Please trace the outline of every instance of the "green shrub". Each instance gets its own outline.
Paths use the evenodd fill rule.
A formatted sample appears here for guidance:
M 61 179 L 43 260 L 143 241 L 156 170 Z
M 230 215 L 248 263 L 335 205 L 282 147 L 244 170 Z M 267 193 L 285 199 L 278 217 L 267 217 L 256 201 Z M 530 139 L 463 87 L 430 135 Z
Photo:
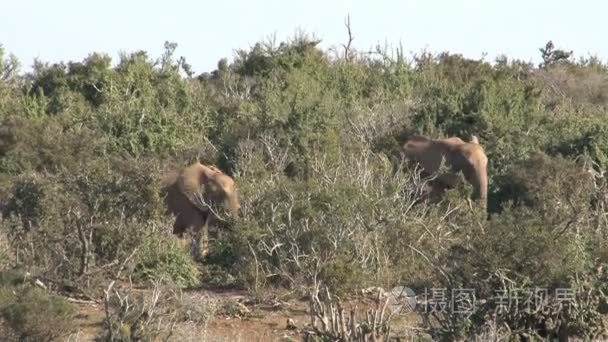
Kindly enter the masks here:
M 333 290 L 336 295 L 352 294 L 364 288 L 369 284 L 362 268 L 351 260 L 344 260 L 344 257 L 339 257 L 330 261 L 329 261 L 323 265 L 320 274 L 320 278 L 327 287 Z
M 9 288 L 3 287 L 0 293 L 0 308 L 2 317 L 11 329 L 18 335 L 20 339 L 31 339 L 41 341 L 51 341 L 65 336 L 74 331 L 76 328 L 73 323 L 76 313 L 75 306 L 62 297 L 50 294 L 40 288 L 32 287 L 27 287 L 20 291 L 15 296 L 9 293 L 15 290 Z
M 197 267 L 188 250 L 179 244 L 176 238 L 165 236 L 165 239 L 152 237 L 145 239 L 142 245 L 142 249 L 138 253 L 135 260 L 135 267 L 133 273 L 134 279 L 147 281 L 154 280 L 168 280 L 180 287 L 193 287 L 200 284 L 199 273 Z
M 9 235 L 18 257 L 16 261 L 36 275 L 41 273 L 58 277 L 61 282 L 82 281 L 87 287 L 94 282 L 83 276 L 95 267 L 109 265 L 104 271 L 111 272 L 119 267 L 121 261 L 143 242 L 143 237 L 159 233 L 157 226 L 165 226 L 167 222 L 159 220 L 162 214 L 162 204 L 153 180 L 156 176 L 151 165 L 144 162 L 112 160 L 94 160 L 86 162 L 87 167 L 74 174 L 66 170 L 52 174 L 27 173 L 14 178 L 12 186 L 9 190 L 6 204 L 2 209 L 4 218 L 0 223 L 3 234 Z
M 549 212 L 557 215 L 554 219 L 559 220 L 563 217 L 575 213 L 582 213 L 589 209 L 592 202 L 593 180 L 588 172 L 578 163 L 559 157 L 552 158 L 542 153 L 534 153 L 529 158 L 515 163 L 509 168 L 504 176 L 496 178 L 495 189 L 499 189 L 494 196 L 494 201 L 511 201 L 515 204 L 522 204 L 535 208 L 539 214 L 543 215 Z M 561 210 L 556 212 L 556 207 Z

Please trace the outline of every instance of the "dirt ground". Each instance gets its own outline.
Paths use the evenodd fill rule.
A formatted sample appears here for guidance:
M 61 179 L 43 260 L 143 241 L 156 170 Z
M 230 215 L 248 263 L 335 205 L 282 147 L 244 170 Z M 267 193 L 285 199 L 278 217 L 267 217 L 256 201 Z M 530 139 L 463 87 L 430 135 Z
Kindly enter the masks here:
M 246 291 L 231 290 L 227 291 L 211 290 L 197 290 L 189 294 L 216 300 L 220 303 L 224 303 L 224 309 L 218 310 L 208 324 L 205 337 L 188 338 L 185 340 L 219 342 L 232 341 L 236 342 L 279 341 L 303 341 L 306 331 L 310 329 L 311 318 L 307 299 L 272 300 L 255 303 Z M 103 303 L 80 302 L 77 320 L 78 331 L 70 336 L 66 341 L 94 341 L 102 333 L 105 315 Z M 414 314 L 395 316 L 392 320 L 393 331 L 397 332 L 400 336 L 412 336 L 413 326 L 419 325 L 419 318 Z M 357 318 L 362 318 L 366 309 L 376 307 L 372 296 L 366 297 L 362 296 L 356 299 L 349 300 L 344 303 L 344 309 L 348 312 L 352 308 L 356 308 Z M 176 336 L 170 341 L 184 341 L 183 337 Z M 180 327 L 184 329 L 190 329 L 198 327 Z M 288 327 L 288 319 L 293 326 Z

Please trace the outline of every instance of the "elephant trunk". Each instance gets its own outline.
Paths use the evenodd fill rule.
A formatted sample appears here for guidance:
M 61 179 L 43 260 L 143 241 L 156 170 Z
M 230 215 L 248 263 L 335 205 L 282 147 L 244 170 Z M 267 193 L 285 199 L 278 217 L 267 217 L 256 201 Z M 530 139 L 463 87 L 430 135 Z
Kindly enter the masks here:
M 481 203 L 484 209 L 488 208 L 487 207 L 487 194 L 488 188 L 486 166 L 484 162 L 484 165 L 480 165 L 476 169 L 478 184 L 478 199 Z
M 233 218 L 237 219 L 240 209 L 240 203 L 238 197 L 239 196 L 235 193 L 227 199 L 227 205 L 231 213 Z

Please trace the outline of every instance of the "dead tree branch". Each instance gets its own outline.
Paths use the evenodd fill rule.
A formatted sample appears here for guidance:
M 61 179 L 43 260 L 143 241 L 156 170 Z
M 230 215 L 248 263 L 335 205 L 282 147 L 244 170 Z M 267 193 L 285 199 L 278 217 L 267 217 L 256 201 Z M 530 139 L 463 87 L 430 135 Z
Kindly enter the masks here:
M 350 15 L 348 15 L 346 21 L 345 25 L 347 29 L 348 35 L 348 43 L 346 44 L 342 44 L 344 48 L 344 57 L 346 61 L 350 61 L 351 59 L 350 51 L 351 45 L 354 39 L 354 37 L 352 34 L 350 19 Z

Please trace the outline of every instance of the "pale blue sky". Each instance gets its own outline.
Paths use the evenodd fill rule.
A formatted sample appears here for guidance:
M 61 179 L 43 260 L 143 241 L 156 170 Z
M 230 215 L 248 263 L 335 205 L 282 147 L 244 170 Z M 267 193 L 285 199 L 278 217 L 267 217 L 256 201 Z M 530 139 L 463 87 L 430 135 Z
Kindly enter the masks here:
M 608 2 L 599 0 L 557 1 L 535 0 L 404 0 L 400 1 L 380 0 L 336 0 L 281 1 L 277 0 L 193 1 L 184 0 L 158 1 L 113 0 L 97 1 L 75 0 L 4 0 L 0 8 L 0 42 L 7 51 L 16 54 L 25 69 L 29 69 L 35 57 L 51 62 L 74 60 L 80 61 L 93 51 L 106 52 L 116 61 L 119 51 L 131 52 L 142 48 L 155 58 L 161 55 L 165 39 L 178 43 L 176 54 L 185 56 L 196 73 L 213 70 L 221 57 L 232 58 L 235 49 L 248 47 L 275 34 L 278 41 L 293 36 L 298 28 L 322 38 L 324 48 L 338 45 L 346 41 L 345 16 L 350 13 L 356 48 L 365 50 L 384 43 L 395 46 L 401 43 L 406 52 L 420 52 L 423 48 L 433 52 L 448 51 L 477 59 L 486 51 L 489 61 L 502 52 L 511 58 L 538 62 L 540 54 L 538 49 L 551 39 L 560 48 L 574 51 L 576 56 L 596 55 L 605 62 L 608 58 Z

